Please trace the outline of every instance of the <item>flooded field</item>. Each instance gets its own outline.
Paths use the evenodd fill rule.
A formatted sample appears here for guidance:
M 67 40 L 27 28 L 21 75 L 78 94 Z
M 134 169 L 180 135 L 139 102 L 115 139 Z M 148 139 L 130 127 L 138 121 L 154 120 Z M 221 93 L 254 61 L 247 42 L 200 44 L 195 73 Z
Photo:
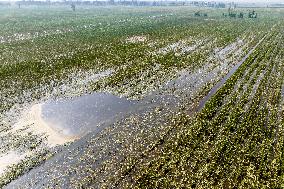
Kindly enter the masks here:
M 134 109 L 137 105 L 137 102 L 128 100 L 124 98 L 120 98 L 107 93 L 94 93 L 70 99 L 60 99 L 47 101 L 41 104 L 33 105 L 30 109 L 23 113 L 22 118 L 15 125 L 13 129 L 16 132 L 23 127 L 28 125 L 32 125 L 30 131 L 41 134 L 47 134 L 48 144 L 52 146 L 61 145 L 67 142 L 73 141 L 80 138 L 90 132 L 103 129 L 99 127 L 107 120 L 118 118 Z
M 59 130 L 61 134 L 68 136 L 81 136 L 87 132 L 91 132 L 93 127 L 108 119 L 118 116 L 122 113 L 130 111 L 130 107 L 134 108 L 135 104 L 134 102 L 105 93 L 95 93 L 90 95 L 85 95 L 74 99 L 68 100 L 61 100 L 53 102 L 47 102 L 41 106 L 41 113 L 42 119 L 46 122 L 50 123 L 54 130 Z
M 78 5 L 75 12 L 65 5 L 0 7 L 0 187 L 7 188 L 206 188 L 280 188 L 283 184 L 282 156 L 284 135 L 282 125 L 284 87 L 283 52 L 283 23 L 284 13 L 282 9 L 257 8 L 259 18 L 231 18 L 223 16 L 225 9 L 195 7 L 191 6 L 92 6 Z M 200 11 L 208 14 L 206 18 L 196 15 Z M 236 8 L 237 12 L 249 13 L 247 9 Z

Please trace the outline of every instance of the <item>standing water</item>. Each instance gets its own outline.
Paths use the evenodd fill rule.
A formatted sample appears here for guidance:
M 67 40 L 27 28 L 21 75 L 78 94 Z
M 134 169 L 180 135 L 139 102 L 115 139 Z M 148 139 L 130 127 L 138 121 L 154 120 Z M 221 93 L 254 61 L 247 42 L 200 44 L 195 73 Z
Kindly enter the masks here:
M 217 93 L 217 92 L 225 83 L 238 69 L 248 58 L 253 52 L 261 43 L 266 37 L 268 35 L 265 35 L 248 53 L 245 57 L 243 57 L 241 61 L 236 64 L 225 77 L 214 86 L 210 91 L 207 96 L 204 97 L 201 101 L 196 111 L 199 112 L 205 105 L 208 100 Z
M 50 146 L 60 145 L 74 140 L 79 138 L 90 132 L 98 132 L 104 128 L 107 123 L 113 122 L 122 118 L 134 109 L 138 103 L 135 101 L 130 101 L 125 98 L 121 98 L 108 93 L 94 93 L 70 99 L 52 100 L 41 104 L 37 104 L 31 107 L 28 111 L 24 112 L 19 120 L 14 127 L 13 132 L 17 132 L 21 129 L 27 128 L 30 131 L 36 134 L 43 134 L 47 136 L 47 141 Z
M 120 98 L 111 94 L 107 93 L 95 93 L 86 95 L 71 99 L 67 99 L 55 101 L 50 101 L 42 105 L 42 119 L 52 127 L 52 129 L 57 131 L 61 134 L 65 136 L 73 136 L 80 137 L 88 132 L 93 131 L 98 128 L 98 125 L 102 124 L 106 120 L 108 120 L 120 116 L 124 113 L 128 112 L 135 103 L 134 101 L 130 101 L 124 98 Z

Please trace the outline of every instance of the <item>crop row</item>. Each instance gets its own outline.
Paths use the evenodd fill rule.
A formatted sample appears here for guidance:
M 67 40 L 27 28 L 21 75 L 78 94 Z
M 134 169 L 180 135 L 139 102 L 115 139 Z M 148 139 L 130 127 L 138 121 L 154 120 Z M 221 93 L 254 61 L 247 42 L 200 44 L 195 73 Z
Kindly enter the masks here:
M 238 70 L 206 105 L 204 109 L 194 118 L 185 122 L 185 126 L 181 126 L 180 131 L 162 147 L 150 153 L 155 157 L 145 159 L 151 161 L 141 165 L 137 165 L 137 168 L 131 177 L 132 182 L 125 182 L 125 187 L 136 183 L 140 187 L 152 186 L 153 187 L 185 187 L 218 188 L 223 187 L 228 188 L 269 187 L 276 188 L 281 186 L 283 182 L 282 178 L 283 170 L 282 160 L 283 146 L 283 136 L 281 119 L 279 112 L 281 101 L 281 91 L 283 83 L 283 28 L 279 26 L 263 41 L 260 47 L 256 49 L 252 55 Z M 231 99 L 224 100 L 229 94 Z M 254 76 L 250 79 L 250 75 L 255 72 Z M 236 89 L 235 84 L 241 84 Z M 246 91 L 243 87 L 247 84 Z M 249 68 L 248 74 L 244 75 Z
M 65 9 L 50 10 L 46 7 L 42 7 L 40 12 L 30 8 L 18 10 L 10 17 L 0 17 L 1 34 L 0 53 L 0 128 L 1 154 L 11 151 L 38 152 L 45 151 L 44 137 L 32 134 L 14 133 L 10 130 L 24 107 L 51 98 L 66 97 L 68 92 L 73 90 L 72 96 L 77 96 L 84 93 L 102 90 L 129 97 L 141 98 L 152 90 L 159 89 L 166 82 L 174 78 L 179 71 L 185 69 L 192 71 L 208 64 L 222 65 L 222 61 L 215 57 L 211 58 L 217 52 L 222 51 L 229 64 L 233 64 L 259 41 L 277 20 L 268 16 L 256 21 L 247 19 L 241 20 L 230 20 L 219 17 L 221 10 L 211 10 L 213 17 L 211 21 L 193 17 L 195 9 L 187 8 L 131 8 L 122 10 L 118 7 L 104 8 L 99 11 L 93 11 L 99 9 L 78 9 L 75 14 Z M 26 159 L 10 168 L 5 176 L 0 178 L 0 184 L 8 183 L 36 165 L 41 163 L 50 155 L 43 154 L 37 161 Z M 155 133 L 154 131 L 165 131 L 167 127 L 159 126 L 144 132 L 136 131 L 131 138 L 127 129 L 131 130 L 129 125 L 124 134 L 119 130 L 118 138 L 122 141 L 146 141 L 145 135 L 157 139 L 162 132 Z M 266 40 L 274 43 L 268 44 L 252 56 L 241 70 L 246 70 L 250 63 L 255 62 L 254 68 L 259 68 L 251 82 L 257 83 L 257 77 L 261 72 L 262 63 L 258 60 L 263 58 L 260 54 L 270 54 L 265 50 L 275 45 L 273 38 Z M 220 99 L 212 100 L 212 104 L 221 104 L 215 111 L 209 104 L 201 114 L 209 119 L 223 120 L 221 109 L 229 110 L 232 105 L 223 105 L 224 101 Z M 112 70 L 109 76 L 83 84 L 78 87 L 73 84 L 87 73 L 91 77 L 106 70 Z M 242 39 L 245 47 L 236 46 L 235 50 L 230 49 L 236 41 Z M 177 116 L 177 123 L 187 125 L 187 118 Z M 238 75 L 232 84 L 226 85 L 226 94 L 230 94 Z M 161 120 L 155 119 L 149 113 L 149 122 L 158 125 Z M 154 145 L 149 140 L 145 146 L 140 145 L 141 149 Z M 235 57 L 235 51 L 240 50 L 240 55 Z M 162 49 L 167 49 L 165 53 L 159 53 Z M 69 85 L 67 92 L 62 89 Z M 253 91 L 249 85 L 249 91 Z M 96 157 L 90 155 L 90 159 Z M 199 119 L 198 124 L 203 121 Z M 248 76 L 253 72 L 249 71 Z M 153 123 L 152 119 L 158 122 Z M 104 162 L 109 167 L 113 167 Z

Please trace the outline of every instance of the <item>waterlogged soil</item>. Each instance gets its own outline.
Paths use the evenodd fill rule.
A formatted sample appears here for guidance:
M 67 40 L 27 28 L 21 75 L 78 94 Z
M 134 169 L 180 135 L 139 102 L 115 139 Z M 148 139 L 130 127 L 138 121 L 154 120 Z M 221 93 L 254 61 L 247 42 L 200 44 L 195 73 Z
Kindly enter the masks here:
M 266 37 L 265 35 L 256 45 L 256 46 L 251 49 L 245 57 L 232 68 L 226 76 L 213 87 L 210 91 L 201 101 L 196 111 L 199 111 L 204 107 L 206 103 L 212 96 L 216 94 L 216 93 L 225 83 L 237 70 L 247 59 L 253 52 L 261 43 Z
M 118 175 L 125 175 L 120 168 L 134 159 L 141 159 L 145 150 L 151 149 L 156 141 L 160 141 L 162 136 L 168 134 L 174 121 L 173 117 L 177 115 L 191 104 L 199 104 L 199 100 L 208 93 L 211 87 L 219 80 L 223 85 L 227 78 L 231 76 L 238 67 L 243 47 L 250 42 L 238 40 L 228 47 L 227 44 L 221 53 L 210 64 L 202 60 L 202 64 L 195 67 L 177 71 L 180 76 L 175 79 L 171 79 L 151 92 L 148 89 L 150 84 L 143 75 L 149 71 L 148 76 L 155 76 L 159 66 L 151 71 L 134 70 L 140 77 L 137 81 L 130 78 L 129 82 L 124 82 L 124 87 L 118 83 L 116 88 L 105 88 L 112 93 L 95 93 L 79 96 L 86 93 L 88 86 L 99 80 L 105 82 L 104 78 L 117 75 L 124 75 L 124 71 L 117 73 L 117 69 L 110 69 L 97 75 L 97 70 L 89 72 L 78 72 L 76 67 L 73 74 L 69 74 L 67 85 L 64 83 L 57 88 L 52 87 L 55 94 L 60 93 L 68 99 L 51 100 L 47 97 L 39 104 L 32 106 L 31 110 L 18 126 L 25 125 L 29 127 L 27 131 L 47 138 L 48 148 L 60 145 L 60 150 L 51 158 L 36 167 L 30 167 L 31 171 L 26 171 L 24 175 L 8 184 L 6 188 L 58 188 L 84 187 L 89 188 L 94 186 L 98 188 L 115 185 L 119 179 Z M 160 56 L 169 56 L 173 53 L 178 57 L 182 57 L 198 50 L 202 51 L 212 47 L 215 43 L 203 45 L 206 39 L 193 44 L 178 40 L 173 40 L 169 46 L 165 45 L 160 47 L 165 53 L 159 52 L 159 47 L 156 52 Z M 147 42 L 155 44 L 155 41 L 149 40 L 149 36 L 139 34 L 125 39 L 126 44 L 136 46 Z M 113 95 L 123 95 L 130 98 L 132 93 L 137 94 L 139 100 L 131 100 Z M 146 85 L 145 90 L 132 90 L 140 84 Z M 158 77 L 153 79 L 153 83 L 161 81 Z M 174 67 L 168 71 L 171 78 Z M 26 128 L 14 129 L 18 133 Z M 207 98 L 209 99 L 215 92 L 210 92 Z M 35 89 L 26 93 L 28 97 Z M 230 53 L 237 55 L 229 57 Z M 215 60 L 219 61 L 217 66 Z M 146 92 L 141 95 L 141 91 Z M 222 80 L 227 73 L 228 75 Z M 229 72 L 233 67 L 233 71 Z M 44 90 L 40 94 L 44 94 Z
M 63 188 L 67 188 L 73 186 L 80 186 L 83 181 L 81 179 L 89 178 L 91 183 L 83 183 L 85 185 L 97 183 L 100 187 L 111 183 L 103 182 L 104 178 L 114 184 L 115 174 L 124 174 L 120 168 L 131 153 L 134 157 L 138 158 L 142 156 L 144 151 L 151 146 L 153 141 L 158 141 L 160 136 L 169 132 L 170 119 L 182 108 L 184 104 L 197 103 L 192 100 L 200 94 L 203 88 L 210 83 L 212 84 L 221 79 L 220 71 L 230 73 L 220 81 L 224 84 L 227 79 L 231 76 L 248 56 L 246 56 L 242 61 L 235 66 L 232 65 L 212 67 L 208 66 L 202 69 L 197 69 L 196 72 L 183 74 L 175 80 L 169 82 L 161 89 L 163 92 L 158 91 L 151 94 L 139 101 L 129 100 L 112 95 L 108 93 L 96 93 L 72 99 L 65 99 L 57 101 L 50 101 L 42 105 L 42 114 L 43 118 L 53 129 L 58 131 L 65 135 L 80 137 L 85 136 L 63 149 L 62 153 L 57 154 L 42 165 L 7 185 L 6 188 L 42 188 L 59 186 Z M 172 93 L 173 89 L 180 92 Z M 178 94 L 183 94 L 183 96 L 177 95 Z M 185 99 L 190 96 L 187 100 L 187 103 Z M 229 71 L 233 66 L 233 70 Z M 227 70 L 219 70 L 222 68 Z
M 1 161 L 0 168 L 0 175 L 4 173 L 6 168 L 10 165 L 13 164 L 15 164 L 21 161 L 26 155 L 27 154 L 20 154 L 15 151 L 9 151 L 11 152 L 7 152 L 7 153 L 0 156 L 0 163 Z
M 150 145 L 152 141 L 156 141 L 163 132 L 165 132 L 169 123 L 168 116 L 172 116 L 177 111 L 178 107 L 168 107 L 170 102 L 176 102 L 174 97 L 169 95 L 161 96 L 150 96 L 144 100 L 139 102 L 122 99 L 113 95 L 97 93 L 90 96 L 80 98 L 67 103 L 66 107 L 70 106 L 71 114 L 68 110 L 63 115 L 67 115 L 67 117 L 72 119 L 72 112 L 76 112 L 82 115 L 85 110 L 81 113 L 76 110 L 80 110 L 82 104 L 87 103 L 94 103 L 86 114 L 96 113 L 96 108 L 100 106 L 100 110 L 107 112 L 110 117 L 103 120 L 109 120 L 101 124 L 98 128 L 95 124 L 77 123 L 83 127 L 83 131 L 86 127 L 93 132 L 84 135 L 81 139 L 77 140 L 69 146 L 63 148 L 62 152 L 57 154 L 52 158 L 39 167 L 32 170 L 18 179 L 10 183 L 6 188 L 36 188 L 55 187 L 59 185 L 62 188 L 68 188 L 72 186 L 79 186 L 80 179 L 92 177 L 96 174 L 96 179 L 93 183 L 100 183 L 104 177 L 106 178 L 115 173 L 111 171 L 119 171 L 119 169 L 112 169 L 109 171 L 103 171 L 106 167 L 113 166 L 119 166 L 121 162 L 127 157 L 130 151 L 136 148 L 137 157 L 148 146 Z M 74 126 L 70 128 L 68 124 L 63 124 L 67 130 L 71 130 L 77 135 L 85 133 Z M 59 105 L 55 103 L 48 107 L 53 110 L 62 112 L 55 108 Z M 113 116 L 119 112 L 124 119 L 114 119 Z M 110 104 L 118 107 L 112 110 L 108 108 Z M 57 115 L 48 114 L 51 120 L 54 115 L 57 120 Z M 91 121 L 95 116 L 91 118 L 87 116 L 86 118 Z M 93 100 L 82 102 L 83 101 L 89 99 Z M 109 101 L 98 101 L 103 99 Z M 128 114 L 122 111 L 129 111 Z M 104 164 L 110 161 L 113 163 Z M 66 119 L 70 122 L 72 126 L 72 121 Z M 94 119 L 95 122 L 100 120 Z M 97 112 L 99 116 L 101 112 Z
M 217 91 L 247 58 L 254 49 L 238 63 L 220 62 L 219 65 L 209 64 L 194 71 L 183 70 L 177 79 L 172 80 L 159 90 L 151 93 L 141 100 L 131 100 L 113 95 L 109 93 L 94 93 L 73 98 L 54 100 L 49 100 L 41 104 L 36 105 L 40 110 L 40 119 L 42 123 L 33 128 L 35 132 L 42 129 L 47 135 L 48 142 L 50 146 L 76 141 L 70 145 L 62 146 L 62 152 L 57 154 L 52 158 L 39 167 L 33 169 L 18 179 L 7 185 L 6 188 L 36 188 L 55 187 L 56 184 L 62 187 L 80 186 L 80 179 L 90 178 L 92 183 L 98 183 L 98 187 L 104 185 L 103 179 L 112 180 L 115 174 L 121 173 L 120 167 L 132 152 L 133 157 L 139 158 L 144 150 L 151 146 L 154 141 L 158 141 L 161 135 L 168 133 L 171 118 L 187 104 L 198 104 L 198 95 L 204 93 L 203 89 L 221 79 L 223 74 L 227 75 L 213 89 Z M 209 99 L 214 93 L 211 91 L 207 97 Z M 45 125 L 45 129 L 40 127 Z

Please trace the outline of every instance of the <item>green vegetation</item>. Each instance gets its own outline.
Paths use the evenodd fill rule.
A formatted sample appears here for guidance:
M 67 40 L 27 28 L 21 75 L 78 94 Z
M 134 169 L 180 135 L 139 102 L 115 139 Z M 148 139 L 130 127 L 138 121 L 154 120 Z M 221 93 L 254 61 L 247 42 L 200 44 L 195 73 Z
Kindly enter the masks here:
M 13 151 L 32 154 L 9 168 L 0 178 L 0 188 L 51 157 L 56 150 L 46 145 L 45 136 L 40 136 L 29 131 L 27 125 L 18 133 L 12 130 L 24 110 L 37 103 L 52 99 L 73 97 L 96 91 L 106 91 L 132 99 L 143 99 L 153 92 L 162 95 L 174 94 L 181 99 L 176 107 L 157 108 L 143 117 L 146 121 L 131 116 L 120 122 L 126 129 L 113 136 L 124 149 L 120 153 L 121 159 L 113 157 L 102 162 L 103 170 L 113 170 L 114 174 L 109 174 L 104 179 L 102 170 L 85 170 L 92 175 L 81 180 L 78 186 L 87 186 L 100 179 L 105 181 L 101 186 L 111 186 L 147 188 L 281 188 L 283 184 L 283 109 L 283 54 L 284 14 L 282 9 L 257 9 L 258 19 L 231 19 L 222 16 L 224 9 L 211 9 L 186 7 L 122 7 L 118 6 L 98 7 L 76 6 L 76 13 L 68 7 L 58 6 L 38 6 L 40 7 L 0 8 L 0 155 Z M 260 40 L 264 39 L 249 57 L 208 102 L 201 111 L 191 116 L 187 115 L 189 110 L 199 102 L 216 82 L 229 72 Z M 188 83 L 187 89 L 177 86 L 165 88 L 168 82 Z M 199 11 L 208 13 L 208 17 L 198 17 L 194 15 Z M 156 124 L 156 128 L 148 127 L 148 123 Z M 183 73 L 190 79 L 180 77 Z M 89 155 L 86 159 L 97 159 Z M 138 126 L 136 130 L 129 126 Z
M 179 127 L 178 131 L 161 147 L 155 149 L 149 153 L 155 155 L 151 158 L 147 158 L 141 166 L 130 176 L 133 180 L 132 184 L 144 188 L 170 188 L 174 187 L 197 188 L 281 188 L 283 184 L 283 135 L 282 131 L 283 123 L 282 115 L 283 98 L 281 94 L 283 83 L 283 59 L 284 55 L 283 48 L 283 25 L 277 25 L 254 53 L 238 70 L 206 105 L 204 109 L 193 118 L 181 116 L 179 123 L 174 127 Z
M 68 74 L 75 72 L 78 68 L 84 72 L 90 70 L 96 72 L 110 68 L 115 70 L 115 74 L 105 81 L 91 84 L 88 91 L 103 89 L 110 87 L 121 93 L 132 91 L 128 96 L 144 93 L 150 83 L 159 78 L 163 82 L 171 77 L 166 73 L 186 67 L 193 68 L 205 63 L 209 53 L 212 53 L 213 48 L 223 47 L 233 42 L 238 38 L 249 37 L 256 34 L 253 39 L 255 44 L 260 38 L 278 19 L 265 21 L 256 24 L 253 20 L 234 21 L 220 18 L 219 11 L 211 11 L 217 20 L 209 21 L 202 19 L 197 19 L 193 16 L 194 10 L 183 8 L 170 8 L 166 9 L 156 8 L 118 8 L 114 7 L 87 9 L 83 8 L 75 14 L 69 10 L 57 8 L 53 9 L 43 8 L 36 11 L 28 9 L 19 10 L 10 16 L 2 16 L 0 22 L 1 26 L 2 41 L 0 45 L 1 53 L 1 66 L 0 70 L 1 84 L 1 100 L 1 111 L 11 108 L 16 103 L 23 102 L 27 99 L 21 99 L 23 91 L 33 89 L 32 96 L 40 99 L 46 91 L 39 90 L 36 94 L 34 89 L 44 87 L 51 88 L 61 84 Z M 193 52 L 188 52 L 176 57 L 174 52 L 170 52 L 165 55 L 157 53 L 157 49 L 184 40 L 192 46 L 199 42 L 200 47 Z M 126 39 L 133 36 L 143 36 L 147 39 L 141 43 L 135 41 L 127 43 Z M 159 70 L 155 70 L 157 63 L 161 66 Z M 146 75 L 141 74 L 145 70 L 150 70 Z M 0 14 L 9 15 L 8 11 Z M 4 98 L 9 96 L 9 101 Z M 134 84 L 138 86 L 133 88 Z M 157 75 L 160 70 L 161 74 Z M 50 81 L 54 81 L 51 85 Z

